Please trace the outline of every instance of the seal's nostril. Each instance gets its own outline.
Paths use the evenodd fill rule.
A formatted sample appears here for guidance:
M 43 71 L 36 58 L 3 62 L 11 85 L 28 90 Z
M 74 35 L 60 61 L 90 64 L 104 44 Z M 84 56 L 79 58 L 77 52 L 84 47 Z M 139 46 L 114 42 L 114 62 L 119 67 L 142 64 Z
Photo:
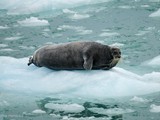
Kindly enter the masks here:
M 121 56 L 116 56 L 116 58 L 121 58 Z

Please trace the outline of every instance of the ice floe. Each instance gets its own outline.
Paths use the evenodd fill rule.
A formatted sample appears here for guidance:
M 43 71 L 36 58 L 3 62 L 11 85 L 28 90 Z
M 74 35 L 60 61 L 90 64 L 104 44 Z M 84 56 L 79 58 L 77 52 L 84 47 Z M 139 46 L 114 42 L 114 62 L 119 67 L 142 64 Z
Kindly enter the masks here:
M 10 28 L 6 25 L 4 26 L 0 26 L 0 29 L 6 29 Z
M 69 9 L 63 9 L 63 11 L 62 9 L 63 13 L 71 14 L 75 14 L 76 12 Z
M 6 44 L 0 44 L 0 48 L 8 47 L 8 45 Z
M 0 49 L 0 52 L 10 52 L 17 51 L 10 48 L 2 48 L 4 49 Z
M 159 113 L 160 113 L 160 106 L 153 104 L 150 106 L 150 112 Z
M 108 37 L 115 36 L 119 36 L 120 34 L 116 32 L 104 32 L 102 33 L 98 36 L 103 37 Z
M 35 17 L 32 17 L 28 18 L 24 19 L 26 20 L 18 21 L 18 25 L 19 24 L 22 26 L 28 27 L 37 26 L 48 26 L 49 24 L 50 23 L 46 20 L 40 19 Z
M 130 100 L 130 101 L 142 103 L 150 102 L 150 100 L 140 97 L 135 96 L 131 99 Z
M 39 114 L 45 114 L 46 112 L 40 109 L 35 109 L 37 110 L 33 110 L 32 113 Z
M 160 9 L 157 10 L 157 11 L 150 14 L 149 17 L 160 17 Z
M 11 41 L 18 40 L 22 38 L 22 36 L 14 36 L 12 37 L 7 37 L 3 40 Z
M 59 111 L 63 111 L 69 113 L 78 113 L 84 110 L 85 109 L 82 105 L 76 104 L 59 104 L 51 103 L 47 103 L 45 106 L 45 108 L 54 109 L 52 110 Z
M 85 19 L 90 17 L 90 15 L 86 14 L 79 14 L 75 13 L 75 14 L 70 16 L 69 18 L 74 20 L 78 20 Z
M 0 79 L 0 89 L 5 89 L 14 91 L 29 92 L 33 91 L 36 92 L 45 92 L 55 94 L 61 94 L 71 96 L 75 96 L 91 98 L 103 98 L 112 97 L 131 96 L 135 96 L 140 95 L 147 94 L 160 91 L 160 83 L 159 79 L 160 78 L 149 72 L 147 76 L 145 74 L 141 76 L 131 72 L 122 68 L 116 67 L 108 71 L 101 70 L 85 71 L 68 71 L 64 70 L 60 71 L 56 71 L 45 68 L 39 68 L 33 65 L 27 67 L 28 58 L 24 58 L 18 59 L 10 57 L 6 57 L 0 56 L 0 67 L 1 65 L 0 74 L 1 74 Z M 150 81 L 145 80 L 150 78 Z M 158 82 L 153 82 L 156 80 Z
M 67 25 L 64 25 L 60 26 L 56 29 L 59 30 L 72 30 L 76 31 L 79 35 L 83 35 L 90 34 L 94 31 L 90 30 L 88 30 L 84 27 L 82 26 L 73 26 Z
M 128 113 L 134 112 L 134 110 L 130 109 L 114 108 L 107 109 L 101 108 L 90 108 L 89 110 L 96 113 L 100 114 L 109 115 L 118 115 Z
M 117 47 L 123 47 L 125 45 L 121 43 L 113 43 L 115 44 L 111 44 L 110 46 Z
M 52 10 L 59 9 L 66 9 L 75 7 L 89 4 L 94 4 L 98 3 L 107 2 L 111 0 L 41 0 L 37 1 L 33 0 L 28 0 L 25 2 L 24 2 L 20 0 L 1 0 L 0 3 L 1 9 L 6 9 L 8 10 L 8 14 L 14 15 L 15 14 L 28 14 L 40 12 Z
M 145 65 L 153 67 L 159 67 L 160 65 L 160 56 L 157 56 L 152 59 L 144 62 L 143 65 Z

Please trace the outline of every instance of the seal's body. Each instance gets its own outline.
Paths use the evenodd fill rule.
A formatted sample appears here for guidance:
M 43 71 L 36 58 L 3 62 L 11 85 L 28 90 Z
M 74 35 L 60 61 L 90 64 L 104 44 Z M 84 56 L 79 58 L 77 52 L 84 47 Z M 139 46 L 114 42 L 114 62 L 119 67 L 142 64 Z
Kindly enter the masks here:
M 33 57 L 30 57 L 30 59 L 28 65 L 32 64 L 32 63 L 37 66 L 40 67 L 44 66 L 45 67 L 57 70 L 63 69 L 67 70 L 86 69 L 88 70 L 93 69 L 109 69 L 115 66 L 118 62 L 121 56 L 120 50 L 117 48 L 113 48 L 109 46 L 105 45 L 95 42 L 73 42 L 64 44 L 51 45 L 45 46 L 39 49 L 34 53 Z

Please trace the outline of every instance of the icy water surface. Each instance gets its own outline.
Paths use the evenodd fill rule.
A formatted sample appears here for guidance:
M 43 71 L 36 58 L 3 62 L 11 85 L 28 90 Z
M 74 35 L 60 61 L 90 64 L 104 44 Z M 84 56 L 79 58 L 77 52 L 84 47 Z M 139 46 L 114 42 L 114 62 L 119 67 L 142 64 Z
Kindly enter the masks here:
M 39 0 L 38 2 L 33 0 L 24 1 L 16 0 L 1 0 L 0 3 L 0 74 L 0 120 L 59 120 L 63 119 L 70 120 L 142 120 L 160 120 L 160 0 L 155 0 L 80 0 L 76 1 L 72 0 Z M 122 58 L 116 67 L 108 71 L 99 70 L 87 71 L 56 71 L 45 68 L 37 68 L 35 65 L 27 66 L 28 58 L 35 50 L 44 45 L 49 44 L 54 44 L 71 42 L 74 41 L 94 41 L 113 46 L 119 47 L 122 52 Z

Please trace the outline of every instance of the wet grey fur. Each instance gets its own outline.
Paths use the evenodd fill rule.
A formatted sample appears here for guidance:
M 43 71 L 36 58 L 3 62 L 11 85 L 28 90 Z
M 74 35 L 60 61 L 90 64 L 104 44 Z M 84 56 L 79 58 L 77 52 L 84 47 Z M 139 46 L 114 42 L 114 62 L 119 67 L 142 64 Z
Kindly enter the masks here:
M 88 70 L 93 69 L 109 69 L 113 67 L 117 64 L 117 62 L 113 64 L 110 65 L 110 64 L 113 60 L 112 49 L 110 46 L 105 45 L 95 42 L 73 42 L 64 44 L 51 45 L 45 46 L 39 49 L 34 53 L 33 57 L 30 57 L 28 65 L 33 64 L 39 67 L 43 67 L 42 66 L 52 69 L 59 70 L 64 69 L 69 70 L 84 69 Z

